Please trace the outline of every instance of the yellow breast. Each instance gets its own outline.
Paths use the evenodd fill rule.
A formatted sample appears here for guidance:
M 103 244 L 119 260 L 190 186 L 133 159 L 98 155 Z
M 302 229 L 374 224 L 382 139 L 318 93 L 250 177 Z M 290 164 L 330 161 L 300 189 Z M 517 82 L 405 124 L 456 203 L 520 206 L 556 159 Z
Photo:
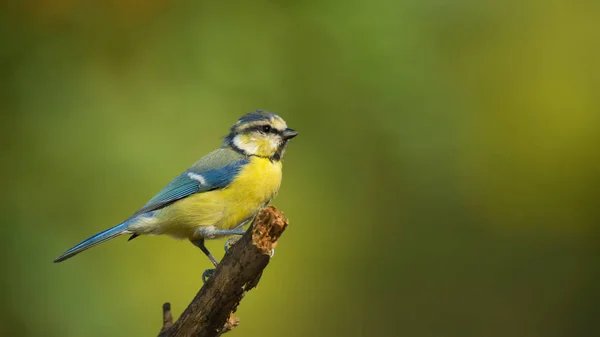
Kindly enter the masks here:
M 167 234 L 180 238 L 192 238 L 196 236 L 195 230 L 203 226 L 214 226 L 220 229 L 231 229 L 253 216 L 277 194 L 281 183 L 282 175 L 282 165 L 280 161 L 273 162 L 268 159 L 259 157 L 251 157 L 250 162 L 243 167 L 234 181 L 224 189 L 195 194 L 183 199 L 164 209 L 160 214 L 161 221 L 153 228 L 152 233 L 157 234 Z
M 234 181 L 227 187 L 221 191 L 221 196 L 225 201 L 227 210 L 220 224 L 215 226 L 225 229 L 230 229 L 257 213 L 263 207 L 275 197 L 280 187 L 282 178 L 282 165 L 280 161 L 273 162 L 269 159 L 258 157 L 251 157 L 250 163 L 245 166 Z

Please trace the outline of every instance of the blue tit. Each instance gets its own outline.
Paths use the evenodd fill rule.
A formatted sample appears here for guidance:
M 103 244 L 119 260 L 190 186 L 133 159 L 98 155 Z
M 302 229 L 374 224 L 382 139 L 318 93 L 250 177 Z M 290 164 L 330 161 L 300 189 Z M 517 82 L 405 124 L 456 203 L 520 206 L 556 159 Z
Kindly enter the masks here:
M 131 235 L 129 240 L 142 235 L 152 235 L 165 234 L 180 239 L 188 239 L 203 251 L 215 266 L 219 263 L 205 247 L 204 240 L 245 233 L 243 226 L 252 221 L 258 212 L 268 204 L 277 195 L 282 179 L 282 160 L 288 141 L 296 136 L 299 132 L 289 128 L 284 120 L 274 113 L 259 110 L 245 114 L 232 126 L 221 147 L 203 157 L 174 179 L 140 209 L 122 223 L 96 234 L 64 252 L 53 262 L 61 262 L 87 249 L 123 234 Z

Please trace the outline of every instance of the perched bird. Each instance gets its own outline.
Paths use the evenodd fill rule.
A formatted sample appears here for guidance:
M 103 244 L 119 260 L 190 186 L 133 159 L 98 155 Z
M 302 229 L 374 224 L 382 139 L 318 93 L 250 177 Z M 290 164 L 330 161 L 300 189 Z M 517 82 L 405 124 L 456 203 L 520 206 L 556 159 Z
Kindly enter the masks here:
M 277 193 L 280 187 L 282 176 L 282 160 L 288 141 L 296 136 L 299 132 L 289 128 L 284 120 L 274 113 L 258 110 L 241 117 L 231 128 L 220 148 L 206 155 L 173 180 L 140 209 L 122 223 L 90 237 L 62 254 L 53 262 L 61 262 L 91 247 L 123 234 L 131 234 L 130 240 L 141 235 L 166 234 L 176 238 L 188 239 L 203 251 L 215 266 L 219 263 L 207 249 L 203 240 L 244 233 L 243 226 L 252 221 L 259 211 L 269 203 Z

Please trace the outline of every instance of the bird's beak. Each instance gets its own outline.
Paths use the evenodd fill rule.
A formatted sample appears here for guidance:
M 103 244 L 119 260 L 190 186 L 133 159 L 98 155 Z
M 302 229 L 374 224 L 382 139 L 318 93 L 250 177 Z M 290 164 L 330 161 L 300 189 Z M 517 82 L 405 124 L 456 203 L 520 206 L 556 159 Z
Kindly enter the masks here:
M 287 140 L 291 139 L 297 136 L 299 132 L 293 129 L 289 128 L 288 128 L 284 130 L 283 135 L 284 139 Z

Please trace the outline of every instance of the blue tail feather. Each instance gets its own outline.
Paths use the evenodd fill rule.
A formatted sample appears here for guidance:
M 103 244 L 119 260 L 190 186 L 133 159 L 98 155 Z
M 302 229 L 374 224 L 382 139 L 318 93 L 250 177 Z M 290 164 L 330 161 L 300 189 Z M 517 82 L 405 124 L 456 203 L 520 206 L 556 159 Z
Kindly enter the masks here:
M 128 221 L 118 225 L 96 234 L 64 252 L 63 254 L 58 257 L 53 261 L 56 263 L 61 262 L 81 252 L 94 246 L 123 234 L 127 233 Z

